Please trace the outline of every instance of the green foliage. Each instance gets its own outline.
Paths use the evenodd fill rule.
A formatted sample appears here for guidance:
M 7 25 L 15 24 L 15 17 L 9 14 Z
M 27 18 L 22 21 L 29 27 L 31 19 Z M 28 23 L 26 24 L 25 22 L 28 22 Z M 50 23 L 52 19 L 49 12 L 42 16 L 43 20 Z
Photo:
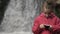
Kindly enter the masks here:
M 56 16 L 60 18 L 60 4 L 57 4 L 55 8 L 55 14 L 58 15 Z

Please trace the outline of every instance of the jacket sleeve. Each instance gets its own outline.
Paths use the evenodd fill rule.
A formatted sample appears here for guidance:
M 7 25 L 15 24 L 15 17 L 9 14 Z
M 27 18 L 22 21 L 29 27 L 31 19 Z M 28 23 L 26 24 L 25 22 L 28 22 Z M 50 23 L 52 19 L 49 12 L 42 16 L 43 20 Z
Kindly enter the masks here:
M 35 19 L 34 22 L 32 29 L 32 30 L 34 34 L 38 34 L 41 30 L 39 27 L 39 20 L 37 19 Z
M 58 18 L 57 18 L 54 25 L 53 26 L 53 31 L 58 30 L 60 30 L 60 19 Z

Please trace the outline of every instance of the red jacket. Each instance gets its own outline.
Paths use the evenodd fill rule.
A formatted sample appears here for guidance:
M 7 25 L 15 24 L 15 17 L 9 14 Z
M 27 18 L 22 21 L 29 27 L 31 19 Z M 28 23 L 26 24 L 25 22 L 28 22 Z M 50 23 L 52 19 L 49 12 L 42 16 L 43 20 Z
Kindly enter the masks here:
M 40 24 L 47 24 L 52 25 L 53 31 L 60 29 L 60 21 L 58 17 L 53 14 L 55 13 L 51 13 L 51 16 L 47 17 L 46 18 L 44 13 L 41 13 L 40 16 L 39 15 L 36 19 L 35 17 L 33 28 L 32 26 L 32 30 L 34 34 L 38 34 L 42 31 L 44 30 L 40 28 L 39 29 Z

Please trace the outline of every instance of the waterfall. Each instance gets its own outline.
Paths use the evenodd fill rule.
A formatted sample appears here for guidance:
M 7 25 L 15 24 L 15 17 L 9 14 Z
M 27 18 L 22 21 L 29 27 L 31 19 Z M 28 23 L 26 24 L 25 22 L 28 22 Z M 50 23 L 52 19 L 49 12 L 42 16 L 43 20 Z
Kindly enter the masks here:
M 6 8 L 5 8 L 4 17 L 1 25 L 4 32 L 16 32 L 17 31 L 17 32 L 24 31 L 24 32 L 31 32 L 32 29 L 31 29 L 33 25 L 34 18 L 37 17 L 37 15 L 39 15 L 40 11 L 42 11 L 40 10 L 40 11 L 38 11 L 39 9 L 36 8 L 34 8 L 34 5 L 36 5 L 35 7 L 37 7 L 38 6 L 39 7 L 40 6 L 41 7 L 41 5 L 40 4 L 41 4 L 42 0 L 39 1 L 38 3 L 34 4 L 34 2 L 35 0 L 10 0 Z M 42 9 L 40 8 L 40 9 Z M 40 3 L 40 4 L 39 3 Z M 38 5 L 39 5 L 39 6 Z M 37 9 L 37 10 L 36 9 Z

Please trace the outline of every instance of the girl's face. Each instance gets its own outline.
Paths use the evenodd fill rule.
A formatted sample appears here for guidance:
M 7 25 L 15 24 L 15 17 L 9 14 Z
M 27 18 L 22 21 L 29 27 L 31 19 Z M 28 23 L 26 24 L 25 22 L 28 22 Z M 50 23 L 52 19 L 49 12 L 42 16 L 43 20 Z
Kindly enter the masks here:
M 51 13 L 52 9 L 44 7 L 44 13 Z
M 52 6 L 49 6 L 46 4 L 45 3 L 43 9 L 45 10 L 43 12 L 47 14 L 51 13 L 53 11 Z

